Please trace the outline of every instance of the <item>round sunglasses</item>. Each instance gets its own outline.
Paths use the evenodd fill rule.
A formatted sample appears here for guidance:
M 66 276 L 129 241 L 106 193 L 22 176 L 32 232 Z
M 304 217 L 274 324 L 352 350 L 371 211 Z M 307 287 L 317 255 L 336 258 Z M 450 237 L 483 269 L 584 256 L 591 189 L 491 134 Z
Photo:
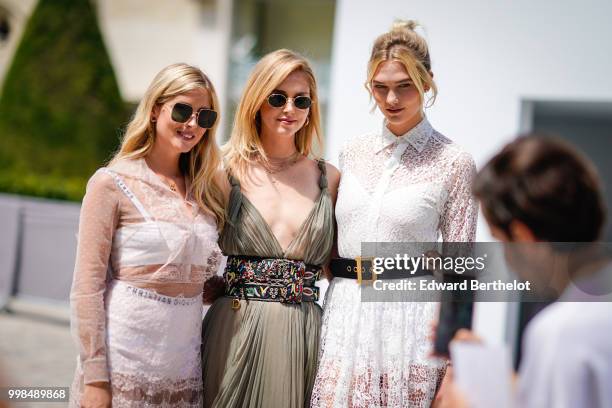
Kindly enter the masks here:
M 193 115 L 193 107 L 185 103 L 175 103 L 171 112 L 171 117 L 175 122 L 184 123 L 188 121 Z M 210 109 L 202 108 L 196 112 L 196 122 L 201 128 L 208 129 L 213 127 L 217 118 L 217 112 Z
M 311 105 L 312 101 L 310 97 L 306 96 L 297 96 L 294 98 L 288 98 L 286 95 L 273 93 L 268 96 L 267 100 L 269 105 L 275 108 L 279 108 L 285 106 L 290 99 L 296 108 L 301 109 L 308 109 Z

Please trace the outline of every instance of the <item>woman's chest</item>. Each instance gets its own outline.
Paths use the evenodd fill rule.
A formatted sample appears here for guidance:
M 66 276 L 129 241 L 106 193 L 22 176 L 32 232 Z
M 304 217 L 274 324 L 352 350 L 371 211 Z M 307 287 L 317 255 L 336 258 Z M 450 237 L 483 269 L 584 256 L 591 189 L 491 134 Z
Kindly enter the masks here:
M 336 217 L 340 228 L 342 224 L 363 223 L 373 223 L 383 221 L 397 228 L 408 228 L 413 229 L 418 226 L 436 226 L 448 195 L 445 183 L 441 180 L 434 180 L 401 178 L 390 177 L 387 181 L 381 178 L 375 179 L 364 178 L 351 172 L 345 172 L 342 176 L 339 188 L 336 209 Z

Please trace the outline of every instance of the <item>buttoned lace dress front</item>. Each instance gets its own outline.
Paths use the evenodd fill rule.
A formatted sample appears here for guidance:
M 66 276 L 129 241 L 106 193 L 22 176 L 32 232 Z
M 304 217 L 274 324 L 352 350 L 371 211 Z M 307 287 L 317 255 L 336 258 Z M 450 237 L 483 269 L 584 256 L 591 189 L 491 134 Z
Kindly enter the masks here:
M 361 242 L 435 242 L 441 240 L 448 242 L 474 241 L 477 209 L 471 193 L 471 184 L 475 169 L 472 157 L 450 140 L 434 130 L 426 118 L 403 136 L 396 137 L 384 125 L 381 133 L 362 136 L 348 143 L 340 153 L 340 168 L 342 175 L 336 208 L 339 256 L 349 258 L 361 256 Z M 361 302 L 361 286 L 351 279 L 334 278 L 326 294 L 318 369 L 311 402 L 314 407 L 429 407 L 445 371 L 446 361 L 430 358 L 430 326 L 436 316 L 439 304 L 431 302 Z

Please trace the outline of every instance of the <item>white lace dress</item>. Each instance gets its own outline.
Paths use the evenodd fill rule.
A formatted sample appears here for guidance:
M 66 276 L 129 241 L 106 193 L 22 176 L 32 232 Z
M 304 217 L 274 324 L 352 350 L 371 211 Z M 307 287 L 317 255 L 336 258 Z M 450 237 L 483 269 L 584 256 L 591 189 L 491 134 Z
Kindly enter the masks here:
M 339 256 L 349 258 L 361 256 L 361 242 L 436 242 L 440 238 L 446 242 L 474 241 L 478 207 L 471 193 L 471 184 L 475 171 L 473 159 L 453 142 L 434 130 L 426 118 L 402 137 L 395 137 L 384 125 L 381 134 L 366 135 L 351 141 L 340 154 L 340 168 L 342 175 L 336 208 Z M 318 369 L 311 401 L 312 407 L 429 407 L 446 370 L 445 360 L 430 358 L 431 343 L 428 338 L 439 304 L 431 302 L 361 302 L 361 287 L 352 279 L 334 278 L 326 294 Z
M 215 274 L 222 255 L 217 244 L 218 234 L 213 217 L 201 211 L 190 195 L 185 199 L 165 185 L 148 167 L 144 159 L 126 160 L 99 171 L 90 179 L 81 210 L 77 256 L 71 296 L 72 328 L 79 352 L 75 376 L 70 395 L 70 407 L 79 406 L 85 384 L 110 382 L 113 407 L 201 407 L 203 390 L 200 361 L 202 304 L 202 291 L 204 280 Z

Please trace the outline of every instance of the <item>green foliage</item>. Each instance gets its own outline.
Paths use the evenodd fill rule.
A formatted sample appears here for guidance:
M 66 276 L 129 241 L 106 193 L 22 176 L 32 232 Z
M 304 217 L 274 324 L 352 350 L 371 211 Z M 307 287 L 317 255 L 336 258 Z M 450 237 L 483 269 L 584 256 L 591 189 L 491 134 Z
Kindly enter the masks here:
M 27 25 L 11 66 L 5 78 L 4 87 L 0 96 L 0 191 L 74 200 L 81 200 L 87 178 L 109 158 L 118 145 L 120 130 L 128 120 L 128 112 L 120 96 L 115 76 L 98 27 L 96 15 L 89 0 L 40 0 Z

